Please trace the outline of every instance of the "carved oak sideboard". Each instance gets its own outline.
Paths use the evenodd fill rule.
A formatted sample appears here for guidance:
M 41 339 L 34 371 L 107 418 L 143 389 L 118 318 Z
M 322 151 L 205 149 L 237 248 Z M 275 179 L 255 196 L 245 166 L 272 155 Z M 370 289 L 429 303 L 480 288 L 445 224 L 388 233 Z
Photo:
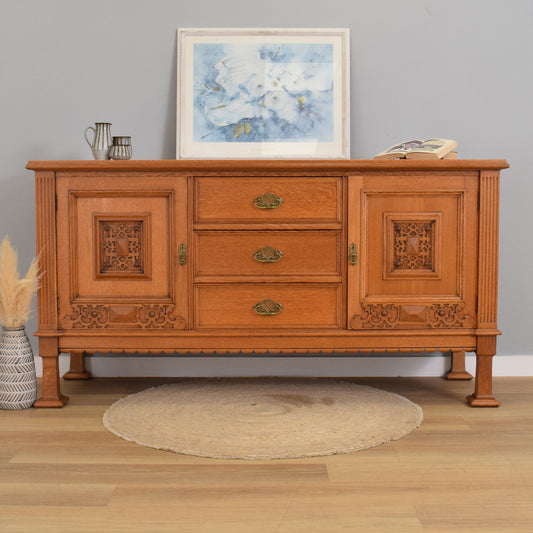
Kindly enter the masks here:
M 452 378 L 472 378 L 464 369 L 464 351 L 476 351 L 477 359 L 474 393 L 467 398 L 472 406 L 498 406 L 492 392 L 492 358 L 496 351 L 499 173 L 509 165 L 503 160 L 376 161 L 363 160 L 173 161 L 31 161 L 26 167 L 36 172 L 37 247 L 44 272 L 38 298 L 39 353 L 43 360 L 43 393 L 35 406 L 60 407 L 68 400 L 60 391 L 58 353 L 71 353 L 71 369 L 64 378 L 88 378 L 83 366 L 84 353 L 203 354 L 287 354 L 291 355 L 428 352 L 453 352 Z

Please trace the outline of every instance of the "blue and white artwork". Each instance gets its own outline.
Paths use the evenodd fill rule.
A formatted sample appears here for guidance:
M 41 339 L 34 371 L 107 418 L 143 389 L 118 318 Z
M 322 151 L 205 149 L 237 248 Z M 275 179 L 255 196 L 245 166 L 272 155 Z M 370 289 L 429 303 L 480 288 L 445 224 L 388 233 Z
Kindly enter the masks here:
M 200 143 L 230 142 L 235 143 L 260 142 L 332 142 L 334 138 L 334 52 L 332 44 L 273 43 L 194 43 L 193 140 Z

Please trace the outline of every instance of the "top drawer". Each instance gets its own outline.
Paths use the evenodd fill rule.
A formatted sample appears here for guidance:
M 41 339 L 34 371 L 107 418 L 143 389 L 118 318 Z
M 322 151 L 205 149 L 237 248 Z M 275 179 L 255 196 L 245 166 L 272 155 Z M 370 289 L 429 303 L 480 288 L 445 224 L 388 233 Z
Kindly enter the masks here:
M 304 177 L 300 178 L 282 177 L 247 177 L 211 178 L 195 178 L 195 223 L 215 224 L 220 223 L 268 224 L 273 223 L 299 223 L 340 224 L 342 220 L 342 178 L 334 177 Z

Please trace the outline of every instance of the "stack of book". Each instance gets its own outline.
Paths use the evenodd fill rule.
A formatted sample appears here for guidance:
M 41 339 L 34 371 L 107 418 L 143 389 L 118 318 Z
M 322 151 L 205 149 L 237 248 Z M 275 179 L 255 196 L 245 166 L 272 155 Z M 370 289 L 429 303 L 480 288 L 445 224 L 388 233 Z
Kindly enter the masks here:
M 424 141 L 417 139 L 400 143 L 393 146 L 375 156 L 374 159 L 457 159 L 457 141 L 450 139 L 444 139 L 435 138 Z

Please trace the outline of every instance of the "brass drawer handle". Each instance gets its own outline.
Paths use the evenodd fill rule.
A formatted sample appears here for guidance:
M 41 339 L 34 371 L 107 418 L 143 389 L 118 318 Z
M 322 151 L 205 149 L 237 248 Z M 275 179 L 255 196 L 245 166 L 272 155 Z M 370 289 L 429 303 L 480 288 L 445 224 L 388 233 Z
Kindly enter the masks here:
M 358 255 L 357 246 L 353 243 L 352 243 L 349 248 L 349 262 L 352 266 L 357 264 L 358 260 Z
M 255 206 L 261 209 L 273 209 L 277 208 L 281 206 L 283 202 L 282 198 L 277 196 L 270 192 L 268 192 L 254 199 Z
M 283 306 L 279 303 L 278 303 L 268 298 L 264 300 L 253 305 L 253 308 L 256 313 L 260 315 L 270 316 L 277 315 L 282 311 Z
M 273 263 L 277 262 L 281 259 L 283 255 L 281 251 L 276 249 L 269 246 L 260 249 L 256 251 L 253 255 L 255 259 L 259 262 L 264 263 Z

